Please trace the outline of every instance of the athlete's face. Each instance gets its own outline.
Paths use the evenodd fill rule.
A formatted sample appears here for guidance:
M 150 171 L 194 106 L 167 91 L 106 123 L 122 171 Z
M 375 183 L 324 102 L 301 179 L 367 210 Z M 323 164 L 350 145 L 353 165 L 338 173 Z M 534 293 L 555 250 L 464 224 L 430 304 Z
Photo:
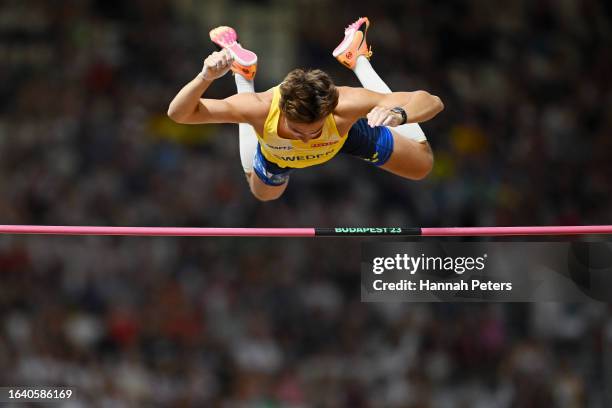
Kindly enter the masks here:
M 293 122 L 285 118 L 285 125 L 287 129 L 293 136 L 302 141 L 305 142 L 318 137 L 321 135 L 323 129 L 325 118 L 313 123 L 303 123 Z

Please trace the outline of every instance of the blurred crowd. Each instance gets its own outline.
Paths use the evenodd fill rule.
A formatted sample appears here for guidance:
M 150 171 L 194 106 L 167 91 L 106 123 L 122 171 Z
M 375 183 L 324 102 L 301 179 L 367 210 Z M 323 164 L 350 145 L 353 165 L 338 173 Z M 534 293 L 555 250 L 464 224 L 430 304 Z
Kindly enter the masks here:
M 612 224 L 612 197 L 609 180 L 612 173 L 612 86 L 607 78 L 612 70 L 612 4 L 591 0 L 489 2 L 485 0 L 428 0 L 371 2 L 194 0 L 80 1 L 6 0 L 0 7 L 0 206 L 1 224 L 264 227 L 385 225 L 434 226 Z M 63 385 L 75 388 L 75 398 L 65 406 L 83 407 L 162 406 L 289 408 L 600 407 L 611 406 L 612 320 L 609 307 L 602 304 L 376 304 L 359 302 L 359 240 L 2 237 L 0 241 L 0 374 L 0 385 Z M 447 109 L 423 127 L 435 152 L 435 167 L 427 179 L 415 183 L 403 180 L 350 157 L 338 157 L 324 165 L 294 172 L 284 198 L 263 204 L 251 197 L 240 166 L 236 125 L 184 126 L 165 117 L 169 101 L 201 68 L 203 58 L 214 49 L 207 39 L 208 29 L 219 24 L 235 25 L 244 45 L 260 54 L 257 90 L 273 87 L 292 67 L 317 67 L 328 71 L 339 84 L 359 86 L 353 74 L 330 57 L 345 25 L 365 14 L 373 21 L 368 37 L 374 51 L 373 66 L 393 90 L 425 89 L 441 97 Z M 220 98 L 236 92 L 229 76 L 212 85 L 209 95 Z

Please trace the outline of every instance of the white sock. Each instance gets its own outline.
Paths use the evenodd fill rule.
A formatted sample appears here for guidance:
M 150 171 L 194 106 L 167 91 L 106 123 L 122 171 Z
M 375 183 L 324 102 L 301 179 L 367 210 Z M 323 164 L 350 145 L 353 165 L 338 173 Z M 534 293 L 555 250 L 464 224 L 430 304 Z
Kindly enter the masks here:
M 253 160 L 256 150 L 258 141 L 255 130 L 250 124 L 240 123 L 239 126 L 239 145 L 241 162 L 245 173 L 249 173 L 252 172 L 253 166 Z M 235 73 L 234 77 L 237 89 L 237 93 L 254 93 L 254 83 L 252 80 L 248 80 L 241 75 Z
M 392 91 L 378 75 L 365 56 L 359 56 L 357 59 L 354 72 L 364 88 L 381 93 L 391 93 Z M 403 125 L 391 128 L 399 134 L 419 142 L 427 141 L 427 139 L 419 124 L 417 123 L 408 123 Z

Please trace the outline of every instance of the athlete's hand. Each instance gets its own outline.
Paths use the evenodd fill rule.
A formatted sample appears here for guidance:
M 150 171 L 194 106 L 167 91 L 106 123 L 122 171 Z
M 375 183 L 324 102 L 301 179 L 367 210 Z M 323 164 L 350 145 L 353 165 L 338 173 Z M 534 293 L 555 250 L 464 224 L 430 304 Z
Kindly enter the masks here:
M 369 127 L 384 126 L 388 126 L 393 127 L 401 125 L 403 121 L 403 118 L 401 114 L 392 111 L 391 108 L 383 107 L 374 107 L 367 115 L 368 123 Z
M 233 59 L 230 52 L 224 48 L 223 50 L 214 52 L 210 55 L 204 60 L 203 68 L 201 74 L 202 78 L 206 80 L 213 80 L 221 77 L 227 73 L 230 70 Z

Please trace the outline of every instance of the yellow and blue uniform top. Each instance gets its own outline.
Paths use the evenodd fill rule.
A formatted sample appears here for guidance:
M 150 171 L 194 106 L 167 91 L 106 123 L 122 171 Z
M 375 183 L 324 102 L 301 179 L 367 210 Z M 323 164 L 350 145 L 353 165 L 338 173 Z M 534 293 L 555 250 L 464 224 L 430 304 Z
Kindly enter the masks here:
M 281 138 L 278 134 L 278 126 L 281 112 L 279 106 L 280 90 L 277 85 L 273 90 L 273 98 L 268 115 L 264 124 L 263 135 L 257 134 L 262 155 L 269 161 L 283 168 L 303 168 L 323 163 L 334 157 L 341 149 L 347 139 L 347 134 L 340 136 L 332 113 L 325 118 L 321 135 L 315 139 L 304 142 L 297 140 Z

